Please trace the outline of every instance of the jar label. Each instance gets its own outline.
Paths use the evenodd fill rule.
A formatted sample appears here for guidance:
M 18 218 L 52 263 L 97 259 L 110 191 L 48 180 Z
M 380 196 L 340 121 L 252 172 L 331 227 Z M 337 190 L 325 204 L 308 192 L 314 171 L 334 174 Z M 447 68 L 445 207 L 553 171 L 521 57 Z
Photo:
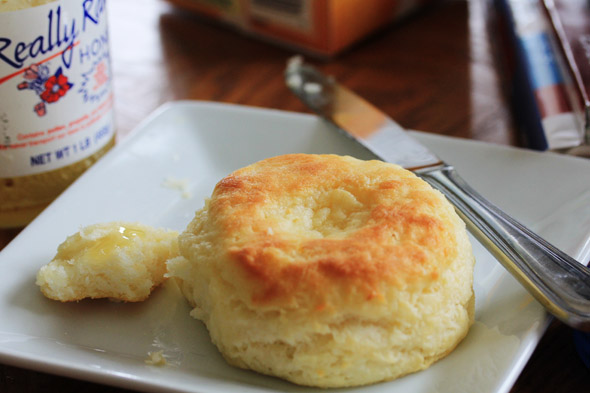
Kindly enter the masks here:
M 21 176 L 50 171 L 78 162 L 100 150 L 114 135 L 112 108 L 113 104 L 106 7 L 106 0 L 63 0 L 23 10 L 0 13 L 0 122 L 0 178 Z

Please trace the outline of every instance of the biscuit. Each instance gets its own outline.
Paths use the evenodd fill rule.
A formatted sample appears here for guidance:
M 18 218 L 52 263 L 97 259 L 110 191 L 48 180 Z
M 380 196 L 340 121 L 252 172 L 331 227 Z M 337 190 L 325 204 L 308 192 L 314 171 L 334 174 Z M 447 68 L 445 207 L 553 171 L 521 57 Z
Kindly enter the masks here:
M 75 234 L 68 237 L 59 247 L 56 255 L 51 262 L 38 271 L 36 283 L 46 297 L 64 302 L 80 300 L 86 298 L 106 298 L 129 302 L 135 302 L 145 300 L 154 288 L 161 284 L 165 278 L 167 259 L 178 257 L 178 232 L 164 229 L 158 229 L 136 223 L 116 222 L 87 226 Z
M 426 368 L 452 351 L 467 333 L 474 316 L 473 270 L 474 257 L 464 224 L 443 195 L 412 173 L 396 165 L 332 155 L 293 154 L 270 158 L 236 171 L 220 181 L 205 204 L 179 238 L 181 256 L 168 262 L 169 275 L 176 278 L 184 294 L 194 308 L 190 314 L 204 322 L 215 344 L 229 364 L 289 380 L 297 384 L 322 387 L 348 387 L 390 380 Z

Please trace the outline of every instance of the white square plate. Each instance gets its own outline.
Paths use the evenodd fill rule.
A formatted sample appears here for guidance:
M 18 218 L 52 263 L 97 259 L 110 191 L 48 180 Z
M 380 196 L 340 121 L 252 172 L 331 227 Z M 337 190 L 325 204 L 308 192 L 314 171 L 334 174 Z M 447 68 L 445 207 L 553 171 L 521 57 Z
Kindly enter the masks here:
M 347 154 L 361 158 L 372 158 L 371 154 L 335 132 L 315 116 L 229 105 L 199 102 L 178 102 L 164 106 L 148 119 L 128 138 L 85 174 L 0 253 L 0 362 L 138 390 L 164 392 L 225 392 L 233 389 L 246 392 L 289 391 L 315 391 L 279 380 L 228 366 L 211 343 L 204 325 L 188 316 L 189 307 L 171 284 L 159 289 L 146 301 L 138 304 L 120 304 L 102 300 L 63 304 L 45 299 L 34 284 L 37 270 L 54 256 L 58 244 L 85 225 L 114 220 L 138 221 L 146 224 L 183 230 L 218 180 L 235 169 L 267 157 L 294 152 Z M 464 178 L 493 202 L 578 259 L 587 261 L 590 229 L 590 209 L 585 202 L 590 194 L 590 161 L 419 133 L 416 137 L 457 168 Z M 539 304 L 531 298 L 477 242 L 473 241 L 477 262 L 475 274 L 476 322 L 467 337 L 454 352 L 427 370 L 390 382 L 354 389 L 360 392 L 473 392 L 507 392 L 531 354 L 549 320 Z M 145 365 L 148 352 L 162 350 L 168 361 L 167 367 Z M 189 195 L 166 185 L 185 180 Z

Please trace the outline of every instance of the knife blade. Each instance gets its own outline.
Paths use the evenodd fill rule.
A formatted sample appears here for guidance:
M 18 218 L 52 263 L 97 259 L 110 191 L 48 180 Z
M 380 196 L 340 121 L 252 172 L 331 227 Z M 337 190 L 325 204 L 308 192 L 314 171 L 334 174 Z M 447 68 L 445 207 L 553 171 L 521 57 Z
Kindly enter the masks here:
M 296 57 L 289 62 L 286 72 L 286 83 L 297 96 L 313 110 L 321 116 L 328 120 L 368 149 L 382 160 L 400 165 L 407 169 L 413 170 L 426 167 L 441 165 L 442 161 L 405 131 L 401 126 L 374 106 L 345 87 L 339 84 L 332 78 L 325 76 L 312 67 L 303 63 L 301 58 Z
M 558 249 L 489 202 L 463 180 L 453 166 L 446 163 L 416 140 L 391 118 L 352 91 L 337 83 L 334 78 L 323 74 L 299 57 L 289 59 L 285 72 L 285 81 L 288 87 L 311 109 L 334 126 L 335 130 L 345 134 L 369 150 L 382 160 L 400 165 L 416 174 L 444 194 L 465 222 L 468 229 L 525 288 L 553 315 L 570 326 L 581 330 L 590 331 L 590 269 Z

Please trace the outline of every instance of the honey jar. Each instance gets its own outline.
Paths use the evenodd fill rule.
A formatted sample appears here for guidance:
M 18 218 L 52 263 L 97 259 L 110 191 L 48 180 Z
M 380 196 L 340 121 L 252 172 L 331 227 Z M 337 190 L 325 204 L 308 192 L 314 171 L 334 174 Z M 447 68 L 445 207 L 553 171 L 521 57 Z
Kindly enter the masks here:
M 114 145 L 113 102 L 106 7 L 106 0 L 0 0 L 0 228 L 19 227 L 26 225 L 88 168 Z

